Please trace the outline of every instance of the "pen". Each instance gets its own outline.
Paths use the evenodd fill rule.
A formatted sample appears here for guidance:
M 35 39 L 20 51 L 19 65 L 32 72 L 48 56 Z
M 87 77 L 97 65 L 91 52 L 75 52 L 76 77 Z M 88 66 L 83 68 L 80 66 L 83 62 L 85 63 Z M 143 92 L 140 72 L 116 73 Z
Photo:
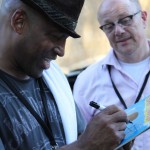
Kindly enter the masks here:
M 97 109 L 102 110 L 106 108 L 106 107 L 102 105 L 98 105 L 96 102 L 92 101 L 88 104 L 91 106 Z M 127 123 L 134 123 L 130 120 L 129 119 Z
M 106 108 L 105 106 L 101 105 L 99 106 L 96 102 L 92 101 L 88 104 L 91 106 L 97 109 L 102 110 Z

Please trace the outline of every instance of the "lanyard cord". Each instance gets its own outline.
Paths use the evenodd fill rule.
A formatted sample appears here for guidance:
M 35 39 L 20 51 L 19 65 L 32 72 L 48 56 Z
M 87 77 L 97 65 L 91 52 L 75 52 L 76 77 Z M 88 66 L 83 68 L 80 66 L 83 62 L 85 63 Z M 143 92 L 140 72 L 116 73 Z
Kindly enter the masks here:
M 43 103 L 43 105 L 45 113 L 46 122 L 49 127 L 51 134 L 52 132 L 52 131 L 49 119 L 48 120 L 49 109 L 48 111 L 48 106 L 45 93 L 44 90 L 44 86 L 42 80 L 42 78 L 39 78 L 38 81 L 40 89 L 41 96 Z M 53 139 L 52 140 L 54 144 L 55 142 L 54 137 L 52 133 L 52 137 Z
M 50 124 L 48 122 L 49 128 L 46 124 L 37 113 L 27 101 L 26 99 L 13 84 L 12 81 L 11 83 L 9 79 L 8 81 L 8 79 L 4 74 L 3 76 L 1 72 L 0 75 L 0 77 L 8 86 L 11 90 L 18 98 L 26 107 L 35 118 L 41 126 L 43 129 L 48 138 L 49 138 L 52 150 L 56 150 L 58 148 L 58 144 L 55 141 L 52 131 Z M 44 95 L 46 94 L 44 93 L 43 92 L 45 91 L 42 91 L 42 96 L 43 94 L 42 99 L 44 103 L 44 108 L 45 106 L 45 102 L 46 100 Z M 46 115 L 47 113 L 47 108 L 46 110 Z
M 125 102 L 119 92 L 114 83 L 112 79 L 111 72 L 111 65 L 107 65 L 110 77 L 113 87 L 115 91 L 115 92 L 117 95 L 119 99 L 123 105 L 126 110 L 127 108 L 127 106 Z M 142 86 L 138 95 L 135 101 L 136 104 L 140 99 L 144 89 L 148 80 L 150 74 L 150 70 L 146 75 Z

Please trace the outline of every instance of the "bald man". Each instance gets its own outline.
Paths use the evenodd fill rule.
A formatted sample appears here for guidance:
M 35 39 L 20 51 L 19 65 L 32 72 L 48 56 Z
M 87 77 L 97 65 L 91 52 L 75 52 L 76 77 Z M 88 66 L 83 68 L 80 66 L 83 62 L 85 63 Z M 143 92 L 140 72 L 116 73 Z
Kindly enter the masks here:
M 74 90 L 74 94 L 75 100 L 87 122 L 88 122 L 99 112 L 88 106 L 89 102 L 94 100 L 96 102 L 107 107 L 108 106 L 114 104 L 123 109 L 127 109 L 127 108 L 150 94 L 150 80 L 149 76 L 150 64 L 150 43 L 147 38 L 146 34 L 147 20 L 147 12 L 142 10 L 141 6 L 138 0 L 103 0 L 98 10 L 98 21 L 100 25 L 100 29 L 104 32 L 107 37 L 112 48 L 105 58 L 94 64 L 89 67 L 79 75 L 75 84 Z M 150 129 L 148 131 L 142 134 L 135 139 L 133 147 L 134 150 L 145 150 L 149 149 L 150 145 Z

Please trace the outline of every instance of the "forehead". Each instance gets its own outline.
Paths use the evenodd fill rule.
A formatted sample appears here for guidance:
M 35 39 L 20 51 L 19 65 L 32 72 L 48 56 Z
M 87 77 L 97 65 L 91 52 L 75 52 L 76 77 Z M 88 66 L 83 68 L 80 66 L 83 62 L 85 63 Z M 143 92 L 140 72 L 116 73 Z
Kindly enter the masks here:
M 135 12 L 136 10 L 137 9 L 135 4 L 129 0 L 104 0 L 102 4 L 99 9 L 98 16 L 98 20 L 103 23 L 104 22 L 111 20 L 119 19 L 121 17 L 126 17 L 124 16 L 129 15 Z

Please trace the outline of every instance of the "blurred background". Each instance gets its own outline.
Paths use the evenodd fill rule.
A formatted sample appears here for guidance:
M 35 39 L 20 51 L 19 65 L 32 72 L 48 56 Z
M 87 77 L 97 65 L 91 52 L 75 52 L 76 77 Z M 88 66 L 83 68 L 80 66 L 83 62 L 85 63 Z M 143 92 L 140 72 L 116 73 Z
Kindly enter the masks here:
M 99 28 L 99 27 L 97 19 L 97 13 L 98 7 L 101 1 L 102 0 L 85 0 L 85 3 L 79 19 L 79 22 L 76 30 L 82 37 L 78 39 L 68 38 L 67 41 L 66 45 L 65 56 L 62 58 L 58 58 L 57 61 L 60 66 L 65 74 L 68 74 L 70 71 L 83 68 L 93 63 L 102 58 L 106 55 L 110 48 L 109 43 L 105 35 Z M 149 39 L 150 37 L 150 0 L 140 0 L 141 6 L 142 4 L 142 9 L 147 11 L 148 15 L 147 35 Z

